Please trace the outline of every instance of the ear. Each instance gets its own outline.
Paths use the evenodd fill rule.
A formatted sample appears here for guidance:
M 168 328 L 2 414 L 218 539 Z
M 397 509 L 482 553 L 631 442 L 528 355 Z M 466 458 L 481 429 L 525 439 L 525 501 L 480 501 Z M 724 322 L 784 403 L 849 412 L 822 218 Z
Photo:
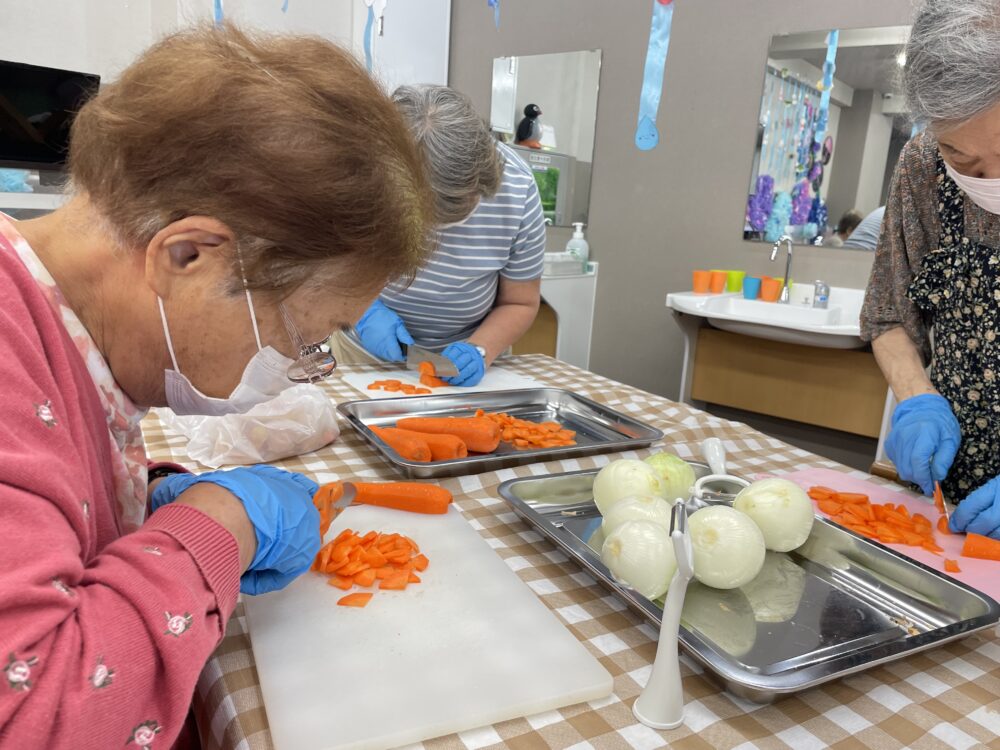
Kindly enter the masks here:
M 235 237 L 231 229 L 224 223 L 211 217 L 191 216 L 172 223 L 160 230 L 148 244 L 145 253 L 145 273 L 146 281 L 159 297 L 165 298 L 169 297 L 171 289 L 177 282 L 197 277 L 204 278 L 213 275 L 221 279 L 230 275 L 230 259 L 235 251 Z

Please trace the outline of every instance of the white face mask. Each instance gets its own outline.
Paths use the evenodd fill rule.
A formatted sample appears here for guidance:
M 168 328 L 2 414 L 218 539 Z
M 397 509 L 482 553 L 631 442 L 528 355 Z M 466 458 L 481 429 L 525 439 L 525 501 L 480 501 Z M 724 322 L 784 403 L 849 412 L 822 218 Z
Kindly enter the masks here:
M 1000 215 L 1000 179 L 976 178 L 960 174 L 945 161 L 946 172 L 964 193 L 977 205 L 990 213 Z
M 159 310 L 173 370 L 165 370 L 165 386 L 168 406 L 178 415 L 194 415 L 219 416 L 235 413 L 244 413 L 256 405 L 270 400 L 285 390 L 295 385 L 288 377 L 288 368 L 294 362 L 269 346 L 262 348 L 251 296 L 248 290 L 246 295 L 258 351 L 246 366 L 240 382 L 228 398 L 216 398 L 203 395 L 179 370 L 163 306 L 162 299 L 158 298 Z

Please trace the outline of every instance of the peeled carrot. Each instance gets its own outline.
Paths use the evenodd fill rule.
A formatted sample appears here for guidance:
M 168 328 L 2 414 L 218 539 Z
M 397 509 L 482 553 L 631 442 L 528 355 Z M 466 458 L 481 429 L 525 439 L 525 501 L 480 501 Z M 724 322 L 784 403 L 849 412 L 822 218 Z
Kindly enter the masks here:
M 382 437 L 385 432 L 392 436 L 398 435 L 402 438 L 411 438 L 421 441 L 427 445 L 430 451 L 432 461 L 452 460 L 458 458 L 465 458 L 469 453 L 466 445 L 458 436 L 447 434 L 423 433 L 395 428 L 378 428 L 377 434 Z M 383 438 L 388 443 L 387 438 Z
M 390 508 L 403 511 L 428 514 L 445 514 L 452 500 L 452 493 L 444 488 L 431 484 L 404 482 L 390 482 L 386 483 L 354 483 L 356 494 L 355 503 Z
M 392 428 L 383 428 L 372 425 L 371 430 L 382 440 L 402 457 L 409 460 L 420 462 L 430 462 L 432 458 L 432 453 L 426 441 L 411 434 L 406 434 Z
M 957 561 L 949 559 L 945 559 L 944 564 L 944 571 L 951 573 L 960 573 L 961 569 L 958 564 Z
M 489 453 L 497 449 L 500 441 L 501 428 L 491 420 L 481 417 L 413 417 L 398 420 L 396 427 L 417 432 L 455 435 L 464 442 L 469 450 L 481 453 Z
M 940 515 L 944 515 L 945 513 L 944 498 L 942 489 L 939 482 L 935 482 L 933 494 L 933 498 L 934 504 Z
M 425 386 L 432 388 L 449 387 L 449 383 L 433 375 L 423 374 L 420 377 L 420 383 Z
M 361 592 L 349 594 L 337 600 L 337 606 L 360 607 L 365 607 L 369 602 L 373 596 L 373 593 Z
M 1000 561 L 1000 541 L 988 537 L 973 533 L 967 533 L 961 556 L 973 558 Z

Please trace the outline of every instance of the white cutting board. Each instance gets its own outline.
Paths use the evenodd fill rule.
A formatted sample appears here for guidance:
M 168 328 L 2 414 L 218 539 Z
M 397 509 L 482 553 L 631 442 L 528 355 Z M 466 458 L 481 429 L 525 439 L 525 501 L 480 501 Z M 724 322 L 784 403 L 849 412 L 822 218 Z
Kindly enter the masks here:
M 432 394 L 467 393 L 486 391 L 498 391 L 544 387 L 542 383 L 530 377 L 497 367 L 488 368 L 480 383 L 472 387 L 460 387 L 452 386 L 432 389 Z M 367 386 L 375 381 L 394 379 L 417 386 L 423 387 L 419 381 L 419 373 L 402 369 L 397 371 L 383 371 L 353 372 L 343 375 L 343 380 L 349 385 L 371 399 L 395 398 L 405 395 L 399 392 L 388 392 L 380 390 L 368 390 Z
M 245 599 L 251 639 L 275 750 L 330 750 L 334 748 L 391 748 L 610 695 L 613 678 L 486 543 L 454 507 L 445 515 L 428 516 L 357 505 L 344 511 L 329 530 L 328 540 L 347 527 L 363 533 L 372 530 L 405 534 L 415 540 L 430 560 L 421 582 L 401 592 L 378 591 L 365 609 L 335 606 L 343 592 L 326 584 L 324 576 L 309 572 L 282 591 Z

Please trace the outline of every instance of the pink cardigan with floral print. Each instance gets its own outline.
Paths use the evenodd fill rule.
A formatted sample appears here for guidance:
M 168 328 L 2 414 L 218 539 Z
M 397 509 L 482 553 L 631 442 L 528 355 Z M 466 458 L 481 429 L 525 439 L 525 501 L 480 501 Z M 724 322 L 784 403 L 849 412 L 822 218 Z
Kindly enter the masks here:
M 169 748 L 182 730 L 199 673 L 222 636 L 237 599 L 240 573 L 237 544 L 231 534 L 209 517 L 188 506 L 172 505 L 160 509 L 135 531 L 124 535 L 116 508 L 116 483 L 105 411 L 87 367 L 59 316 L 7 241 L 0 234 L 0 749 Z

